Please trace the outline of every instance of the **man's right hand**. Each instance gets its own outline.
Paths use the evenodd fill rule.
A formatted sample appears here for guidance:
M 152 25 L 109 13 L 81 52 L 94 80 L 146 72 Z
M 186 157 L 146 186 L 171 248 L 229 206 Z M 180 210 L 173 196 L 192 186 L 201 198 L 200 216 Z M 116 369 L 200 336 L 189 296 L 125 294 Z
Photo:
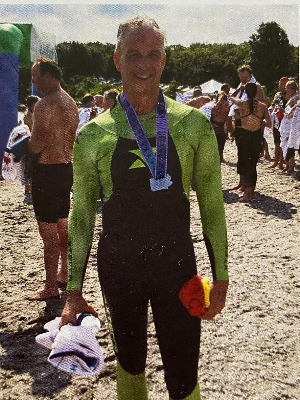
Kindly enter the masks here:
M 69 323 L 73 325 L 77 325 L 76 315 L 84 312 L 89 313 L 96 317 L 99 315 L 94 308 L 90 305 L 87 302 L 82 296 L 82 291 L 68 291 L 67 294 L 67 299 L 61 316 L 61 320 L 59 326 L 59 330 L 63 326 Z

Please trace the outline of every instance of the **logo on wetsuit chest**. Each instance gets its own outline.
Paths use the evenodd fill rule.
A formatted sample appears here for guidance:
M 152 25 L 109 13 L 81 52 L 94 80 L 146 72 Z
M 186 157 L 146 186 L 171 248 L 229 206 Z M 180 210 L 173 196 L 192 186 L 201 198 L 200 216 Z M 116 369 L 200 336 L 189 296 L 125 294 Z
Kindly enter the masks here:
M 144 159 L 140 150 L 138 149 L 133 149 L 135 150 L 131 150 L 128 152 L 132 153 L 138 157 L 129 168 L 130 169 L 134 169 L 147 167 L 147 165 Z M 156 148 L 154 147 L 151 147 L 155 155 L 156 152 Z

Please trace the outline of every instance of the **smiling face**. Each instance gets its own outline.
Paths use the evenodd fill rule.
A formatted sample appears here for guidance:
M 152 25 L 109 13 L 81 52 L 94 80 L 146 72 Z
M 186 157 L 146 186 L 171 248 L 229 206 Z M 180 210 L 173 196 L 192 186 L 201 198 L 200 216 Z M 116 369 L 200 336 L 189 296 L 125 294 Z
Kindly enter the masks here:
M 130 94 L 134 96 L 145 96 L 153 94 L 153 90 L 156 93 L 159 87 L 160 78 L 165 64 L 166 57 L 164 49 L 164 39 L 159 32 L 151 27 L 138 27 L 128 33 L 124 38 L 119 51 L 114 54 L 114 62 L 117 70 L 121 73 L 124 91 L 126 95 Z

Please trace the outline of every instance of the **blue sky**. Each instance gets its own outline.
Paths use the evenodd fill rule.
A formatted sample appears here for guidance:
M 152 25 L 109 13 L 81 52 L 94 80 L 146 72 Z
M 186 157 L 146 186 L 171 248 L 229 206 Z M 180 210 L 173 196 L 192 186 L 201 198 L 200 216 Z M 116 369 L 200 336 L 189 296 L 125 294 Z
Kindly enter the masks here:
M 107 4 L 100 3 L 94 4 L 84 4 L 76 2 L 61 4 L 12 4 L 4 4 L 0 1 L 0 22 L 17 22 L 32 23 L 38 28 L 55 35 L 57 43 L 64 41 L 74 41 L 84 42 L 95 41 L 115 43 L 118 26 L 120 22 L 138 15 L 146 15 L 155 19 L 162 29 L 166 32 L 167 44 L 180 44 L 186 46 L 196 42 L 207 43 L 234 43 L 238 44 L 244 41 L 248 41 L 251 34 L 255 33 L 262 22 L 276 21 L 286 32 L 291 44 L 299 47 L 299 9 L 296 3 L 287 5 L 277 4 L 273 2 L 262 2 L 255 4 L 249 2 L 228 2 L 221 5 L 212 0 L 209 5 L 199 2 L 174 0 L 172 5 L 165 2 L 146 4 L 141 3 L 133 4 L 114 2 Z

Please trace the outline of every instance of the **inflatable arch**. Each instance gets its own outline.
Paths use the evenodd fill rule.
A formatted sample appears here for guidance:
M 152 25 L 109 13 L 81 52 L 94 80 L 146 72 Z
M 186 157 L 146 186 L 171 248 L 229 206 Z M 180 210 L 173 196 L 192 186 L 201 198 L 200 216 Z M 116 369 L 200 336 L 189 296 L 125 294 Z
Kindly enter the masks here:
M 55 49 L 55 38 L 52 34 L 47 34 L 38 30 L 31 24 L 20 24 L 0 23 L 0 158 L 1 164 L 5 149 L 10 133 L 15 126 L 17 126 L 18 116 L 19 75 L 19 68 L 30 69 L 35 59 L 41 57 L 47 57 L 57 61 L 57 57 Z M 32 93 L 41 96 L 37 92 L 33 84 L 32 87 Z

